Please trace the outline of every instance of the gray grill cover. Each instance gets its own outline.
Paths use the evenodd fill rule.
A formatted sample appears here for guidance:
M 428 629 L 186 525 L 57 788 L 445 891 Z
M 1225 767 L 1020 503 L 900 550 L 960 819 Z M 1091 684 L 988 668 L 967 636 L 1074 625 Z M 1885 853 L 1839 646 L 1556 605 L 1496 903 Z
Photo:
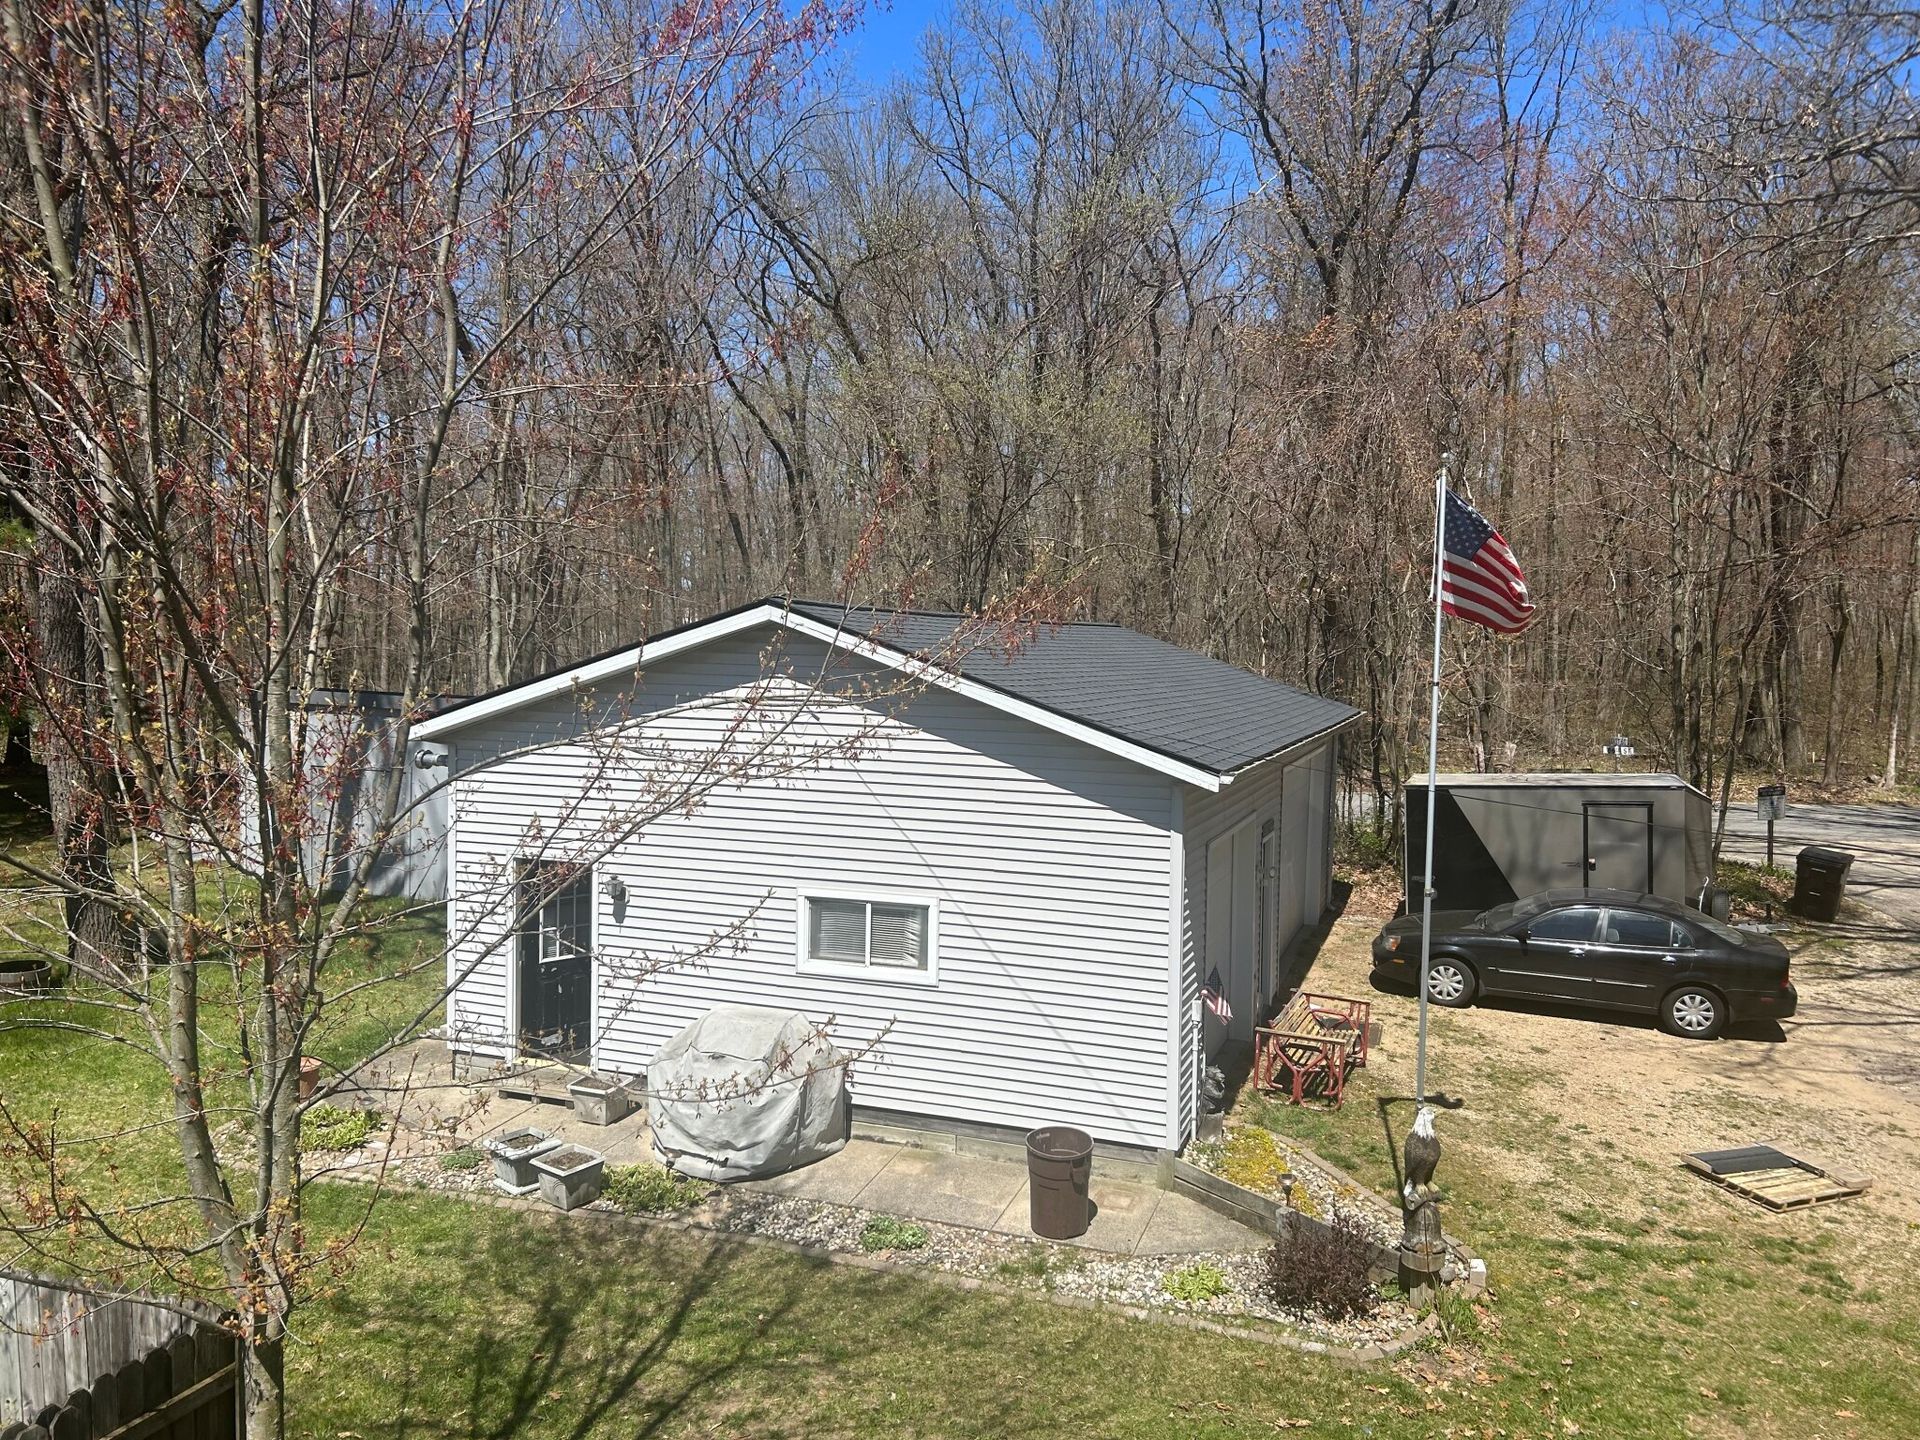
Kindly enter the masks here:
M 844 1056 L 817 1028 L 795 1011 L 729 1005 L 711 1010 L 665 1043 L 647 1068 L 648 1111 L 654 1147 L 666 1164 L 687 1176 L 726 1182 L 774 1174 L 823 1158 L 844 1148 L 850 1129 Z

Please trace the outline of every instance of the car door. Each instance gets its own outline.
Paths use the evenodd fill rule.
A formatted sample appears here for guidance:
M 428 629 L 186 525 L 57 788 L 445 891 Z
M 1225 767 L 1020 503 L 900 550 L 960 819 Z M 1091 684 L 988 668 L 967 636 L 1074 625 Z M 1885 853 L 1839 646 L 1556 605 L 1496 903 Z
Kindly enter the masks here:
M 1613 906 L 1607 909 L 1600 943 L 1589 950 L 1595 1003 L 1652 1012 L 1680 969 L 1692 942 L 1686 931 L 1666 915 L 1634 908 Z
M 1585 1001 L 1591 999 L 1593 990 L 1589 954 L 1600 933 L 1604 910 L 1598 906 L 1576 905 L 1545 911 L 1527 923 L 1525 937 L 1519 947 L 1504 958 L 1501 988 L 1508 993 Z

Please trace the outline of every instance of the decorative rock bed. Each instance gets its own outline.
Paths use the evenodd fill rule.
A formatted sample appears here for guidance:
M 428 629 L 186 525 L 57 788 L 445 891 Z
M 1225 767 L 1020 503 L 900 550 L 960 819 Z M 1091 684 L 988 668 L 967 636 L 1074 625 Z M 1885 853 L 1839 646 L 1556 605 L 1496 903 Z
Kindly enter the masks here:
M 1423 1340 L 1433 1327 L 1411 1305 L 1394 1295 L 1384 1296 L 1372 1314 L 1342 1321 L 1274 1308 L 1262 1296 L 1266 1250 L 1128 1256 L 967 1227 L 920 1220 L 914 1228 L 926 1233 L 923 1245 L 870 1252 L 861 1240 L 877 1211 L 728 1186 L 694 1208 L 663 1218 L 671 1223 L 725 1235 L 764 1240 L 865 1265 L 919 1270 L 971 1286 L 1037 1293 L 1072 1304 L 1120 1307 L 1130 1313 L 1175 1316 L 1277 1342 L 1372 1360 Z M 488 1169 L 449 1169 L 438 1156 L 399 1161 L 388 1173 L 396 1183 L 482 1199 L 496 1194 Z M 1221 1292 L 1206 1299 L 1181 1299 L 1168 1292 L 1169 1279 L 1200 1266 L 1216 1267 L 1225 1285 Z M 590 1211 L 619 1214 L 619 1207 L 603 1196 L 584 1207 Z
M 1404 1301 L 1384 1298 L 1373 1315 L 1340 1322 L 1274 1308 L 1260 1297 L 1267 1253 L 1263 1250 L 1127 1256 L 966 1227 L 919 1222 L 928 1235 L 924 1247 L 880 1252 L 881 1258 L 901 1266 L 924 1268 L 1101 1303 L 1284 1326 L 1299 1337 L 1341 1347 L 1376 1345 L 1398 1338 L 1420 1318 Z M 722 1232 L 766 1236 L 806 1247 L 859 1253 L 862 1233 L 876 1213 L 864 1209 L 737 1190 L 720 1196 L 697 1221 Z M 1201 1265 L 1217 1267 L 1224 1275 L 1227 1290 L 1209 1300 L 1181 1301 L 1167 1291 L 1168 1278 Z
M 1325 1220 L 1338 1210 L 1356 1220 L 1374 1243 L 1389 1250 L 1398 1243 L 1403 1222 L 1399 1209 L 1329 1166 L 1316 1155 L 1257 1125 L 1228 1126 L 1218 1139 L 1193 1144 L 1185 1163 L 1272 1201 L 1282 1211 L 1290 1209 L 1311 1219 Z

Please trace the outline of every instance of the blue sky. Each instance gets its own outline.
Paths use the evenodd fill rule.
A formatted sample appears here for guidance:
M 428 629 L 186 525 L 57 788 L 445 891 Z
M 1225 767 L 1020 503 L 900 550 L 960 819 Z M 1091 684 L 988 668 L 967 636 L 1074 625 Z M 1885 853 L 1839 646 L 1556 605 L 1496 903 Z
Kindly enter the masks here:
M 894 74 L 915 64 L 920 37 L 932 22 L 948 10 L 943 0 L 875 0 L 856 29 L 840 45 L 855 78 L 878 88 Z
M 878 89 L 897 72 L 912 67 L 916 61 L 920 37 L 933 22 L 948 13 L 948 0 L 873 0 L 860 22 L 838 48 L 855 79 Z M 1664 22 L 1666 13 L 1663 0 L 1598 0 L 1595 29 L 1598 33 Z

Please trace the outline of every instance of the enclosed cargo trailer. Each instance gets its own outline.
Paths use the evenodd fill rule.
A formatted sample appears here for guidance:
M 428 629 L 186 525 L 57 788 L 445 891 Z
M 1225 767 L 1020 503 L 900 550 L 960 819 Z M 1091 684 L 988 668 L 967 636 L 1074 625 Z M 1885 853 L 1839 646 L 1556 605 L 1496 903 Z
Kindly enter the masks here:
M 1651 893 L 1697 906 L 1712 877 L 1712 809 L 1709 797 L 1674 774 L 1551 773 L 1481 774 L 1440 772 L 1435 781 L 1434 909 L 1479 910 L 1548 890 L 1602 888 Z M 1427 777 L 1410 779 L 1405 790 L 1405 905 L 1418 909 L 1425 863 Z

